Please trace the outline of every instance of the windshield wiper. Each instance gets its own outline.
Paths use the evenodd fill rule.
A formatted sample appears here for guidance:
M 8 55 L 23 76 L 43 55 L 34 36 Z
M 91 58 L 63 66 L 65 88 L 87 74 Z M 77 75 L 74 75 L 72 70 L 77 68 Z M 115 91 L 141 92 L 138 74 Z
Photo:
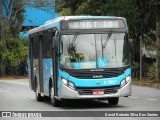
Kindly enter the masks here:
M 71 44 L 72 46 L 74 44 L 77 37 L 78 37 L 78 33 L 76 33 L 73 38 Z
M 102 35 L 101 37 L 101 41 L 102 53 L 102 58 L 104 58 L 104 51 L 102 39 Z
M 113 32 L 109 33 L 105 41 L 102 45 L 102 49 L 106 49 L 105 48 L 108 42 L 109 41 L 112 34 L 112 33 Z M 102 42 L 102 38 L 101 36 L 101 40 Z
M 78 36 L 78 33 L 76 33 L 73 38 L 70 44 L 70 40 L 69 39 L 69 43 L 68 50 L 70 50 L 75 49 L 76 45 L 74 45 L 75 42 Z
M 112 34 L 113 33 L 109 33 L 104 43 L 102 41 L 102 37 L 101 35 L 101 40 L 102 52 L 102 58 L 104 58 L 104 50 Z

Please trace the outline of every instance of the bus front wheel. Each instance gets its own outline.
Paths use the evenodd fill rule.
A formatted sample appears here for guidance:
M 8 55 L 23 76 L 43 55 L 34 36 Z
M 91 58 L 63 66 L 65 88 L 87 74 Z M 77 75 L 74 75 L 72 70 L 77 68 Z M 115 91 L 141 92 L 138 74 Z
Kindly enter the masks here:
M 56 99 L 54 96 L 54 90 L 53 85 L 50 89 L 50 100 L 51 104 L 55 107 L 60 107 L 61 103 L 61 101 Z
M 119 101 L 119 97 L 114 97 L 112 98 L 108 98 L 108 101 L 109 105 L 117 105 Z

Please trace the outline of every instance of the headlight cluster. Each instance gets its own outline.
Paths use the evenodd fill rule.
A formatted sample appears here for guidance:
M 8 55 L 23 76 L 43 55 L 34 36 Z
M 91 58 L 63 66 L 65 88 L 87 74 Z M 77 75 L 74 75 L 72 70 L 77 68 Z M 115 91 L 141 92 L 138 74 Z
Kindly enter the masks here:
M 75 89 L 75 87 L 73 83 L 63 78 L 61 78 L 63 84 L 72 89 Z
M 131 78 L 132 77 L 128 76 L 123 80 L 121 82 L 121 87 L 125 86 L 131 79 Z

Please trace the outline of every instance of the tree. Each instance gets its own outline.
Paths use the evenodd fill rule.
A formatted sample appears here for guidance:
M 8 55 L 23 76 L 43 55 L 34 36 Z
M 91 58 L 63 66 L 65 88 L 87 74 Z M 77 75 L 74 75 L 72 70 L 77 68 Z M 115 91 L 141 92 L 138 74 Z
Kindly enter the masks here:
M 159 25 L 160 27 L 160 11 L 159 13 L 160 5 L 159 6 L 160 2 L 159 0 L 98 0 L 100 1 L 92 0 L 79 0 L 77 3 L 76 0 L 60 0 L 57 4 L 57 11 L 62 15 L 102 15 L 107 16 L 105 15 L 114 16 L 118 16 L 125 17 L 127 20 L 129 27 L 129 29 L 130 35 L 133 40 L 135 48 L 134 50 L 135 54 L 134 60 L 135 62 L 139 62 L 139 57 L 136 56 L 140 54 L 140 46 L 139 42 L 140 40 L 140 36 L 142 36 L 145 34 L 149 34 L 151 30 L 157 31 L 154 38 L 153 41 L 157 41 L 155 47 L 157 52 L 156 61 L 156 72 L 156 80 L 158 81 L 160 78 L 158 77 L 160 73 L 160 39 L 159 35 L 160 30 Z M 148 43 L 144 40 L 143 39 L 143 43 L 147 44 Z
M 75 12 L 79 6 L 83 1 L 86 1 L 84 0 L 77 0 L 79 1 L 75 0 L 56 0 L 56 10 L 62 15 L 75 15 Z
M 1 57 L 1 61 L 2 60 L 0 64 L 1 64 L 0 66 L 1 70 L 1 74 L 4 75 L 6 74 L 7 64 L 7 62 L 6 57 L 8 48 L 7 48 L 9 44 L 8 42 L 9 38 L 14 37 L 14 38 L 18 38 L 20 29 L 21 29 L 21 26 L 24 19 L 23 13 L 24 11 L 22 4 L 22 1 L 18 0 L 19 1 L 13 0 L 1 0 L 0 7 L 0 21 L 1 35 L 0 33 L 1 37 L 2 49 L 3 53 Z
M 45 11 L 47 11 L 46 8 L 47 6 L 47 9 L 54 9 L 54 3 L 53 5 L 54 0 L 0 0 L 0 42 L 1 48 L 0 55 L 0 74 L 5 75 L 6 75 L 7 68 L 8 64 L 13 64 L 11 63 L 6 63 L 10 60 L 8 59 L 10 56 L 15 57 L 15 54 L 9 54 L 8 55 L 9 51 L 12 53 L 9 48 L 9 47 L 11 43 L 10 41 L 11 39 L 16 41 L 16 39 L 19 40 L 19 33 L 22 27 L 22 24 L 24 19 L 24 15 L 23 13 L 25 12 L 24 8 L 27 7 L 35 7 L 41 9 Z M 14 47 L 13 45 L 12 47 Z M 16 49 L 15 47 L 14 49 Z
M 154 46 L 154 50 L 158 52 L 157 53 L 155 59 L 156 57 L 156 70 L 155 81 L 160 81 L 160 1 L 156 0 L 150 0 L 150 2 L 149 2 L 152 7 L 154 7 L 154 13 L 156 13 L 155 18 L 155 27 L 156 28 L 152 29 L 151 33 L 153 37 L 151 39 L 151 35 L 148 37 L 150 37 L 149 40 L 150 40 L 149 42 L 147 41 L 150 45 L 151 42 Z

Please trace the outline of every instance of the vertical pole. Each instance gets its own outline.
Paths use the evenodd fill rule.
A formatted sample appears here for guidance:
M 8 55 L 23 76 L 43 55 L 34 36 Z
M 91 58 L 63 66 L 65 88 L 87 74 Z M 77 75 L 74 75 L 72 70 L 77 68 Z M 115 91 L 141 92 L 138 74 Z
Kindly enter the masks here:
M 140 35 L 141 33 L 140 38 L 140 83 L 141 85 L 142 75 L 142 4 L 141 0 L 139 2 L 141 3 L 139 3 L 141 8 L 140 11 L 141 15 L 140 19 L 141 17 L 140 28 Z
M 142 34 L 140 37 L 140 82 L 141 84 L 142 76 Z
M 158 33 L 156 36 L 156 48 L 157 46 L 156 51 L 157 51 L 156 60 L 156 73 L 155 80 L 156 82 L 160 81 L 160 53 L 159 55 L 160 51 L 160 38 L 158 37 Z M 156 13 L 157 11 L 156 18 L 156 32 L 157 34 L 160 28 L 160 22 L 159 24 L 160 15 L 159 17 L 160 9 L 158 8 L 158 4 L 156 7 Z

